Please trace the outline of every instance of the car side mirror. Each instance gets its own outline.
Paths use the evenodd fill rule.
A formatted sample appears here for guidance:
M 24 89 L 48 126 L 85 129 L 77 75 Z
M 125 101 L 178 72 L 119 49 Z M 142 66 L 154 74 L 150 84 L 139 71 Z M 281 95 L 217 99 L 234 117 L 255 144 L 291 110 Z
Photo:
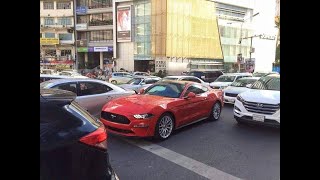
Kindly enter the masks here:
M 145 90 L 144 89 L 140 89 L 139 94 L 144 94 Z
M 252 84 L 247 84 L 246 86 L 247 88 L 251 88 Z
M 187 96 L 186 95 L 185 99 L 190 99 L 195 97 L 197 95 L 195 93 L 191 92 L 189 92 Z

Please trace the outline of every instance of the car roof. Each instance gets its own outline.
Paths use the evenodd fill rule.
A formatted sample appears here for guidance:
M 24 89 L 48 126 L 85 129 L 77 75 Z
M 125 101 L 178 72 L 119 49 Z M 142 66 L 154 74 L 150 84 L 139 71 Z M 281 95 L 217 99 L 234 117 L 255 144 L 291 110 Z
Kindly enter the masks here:
M 179 84 L 183 85 L 192 84 L 193 82 L 188 81 L 184 81 L 170 80 L 163 80 L 165 81 L 160 81 L 155 84 L 169 84 L 171 83 L 175 84 Z
M 239 79 L 244 80 L 242 79 L 246 80 L 257 80 L 261 78 L 259 77 L 244 77 Z
M 71 76 L 58 75 L 44 74 L 40 74 L 40 77 L 55 78 L 67 79 L 68 78 L 74 78 Z
M 192 78 L 196 78 L 199 79 L 197 77 L 193 76 L 186 76 L 182 75 L 179 75 L 175 76 L 167 76 L 163 78 L 186 78 L 190 77 Z
M 46 81 L 48 83 L 58 84 L 62 83 L 77 82 L 75 81 L 82 82 L 86 81 L 95 82 L 107 82 L 105 81 L 95 79 L 87 78 L 69 78 L 67 79 L 58 79 Z
M 227 75 L 231 76 L 235 76 L 248 75 L 253 75 L 250 73 L 226 73 L 221 76 L 229 76 Z
M 155 79 L 157 78 L 162 79 L 160 77 L 156 76 L 134 76 L 133 79 L 139 78 L 142 79 Z

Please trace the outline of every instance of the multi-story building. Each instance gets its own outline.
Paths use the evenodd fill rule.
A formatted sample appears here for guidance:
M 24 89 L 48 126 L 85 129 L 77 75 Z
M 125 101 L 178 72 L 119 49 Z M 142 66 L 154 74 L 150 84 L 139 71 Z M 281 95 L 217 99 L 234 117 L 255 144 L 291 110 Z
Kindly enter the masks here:
M 183 71 L 195 69 L 211 70 L 214 69 L 223 69 L 223 58 L 217 21 L 216 19 L 214 3 L 206 0 L 114 0 L 113 7 L 115 13 L 114 18 L 116 22 L 114 25 L 114 46 L 113 46 L 115 62 L 115 70 L 122 68 L 131 71 L 147 71 L 156 72 L 165 70 L 169 74 L 179 74 Z
M 54 68 L 58 64 L 62 64 L 68 66 L 73 66 L 75 61 L 74 32 L 74 16 L 73 1 L 69 0 L 41 0 L 40 3 L 40 60 L 41 65 L 45 65 Z
M 245 37 L 252 36 L 253 32 L 251 25 L 251 16 L 253 16 L 253 4 L 247 1 L 243 1 L 239 3 L 235 3 L 235 1 L 225 0 L 215 0 L 216 8 L 216 14 L 218 18 L 218 21 L 221 39 L 221 43 L 223 51 L 224 59 L 224 67 L 226 72 L 230 72 L 245 71 L 245 67 L 243 61 L 238 62 L 238 55 L 241 54 L 241 57 L 244 59 L 249 57 L 250 47 L 250 41 L 247 39 L 240 39 Z
M 77 55 L 78 65 L 79 69 L 89 68 L 90 69 L 99 66 L 102 68 L 106 65 L 111 63 L 113 58 L 113 17 L 112 0 L 76 0 L 76 23 L 77 51 Z
M 274 25 L 275 1 L 241 0 L 213 0 L 216 5 L 216 12 L 218 20 L 221 38 L 221 42 L 223 51 L 225 69 L 227 72 L 246 71 L 252 63 L 254 70 L 263 71 L 272 71 L 272 62 L 274 61 L 275 51 L 275 38 L 276 34 Z M 243 61 L 238 61 L 238 55 L 240 53 Z

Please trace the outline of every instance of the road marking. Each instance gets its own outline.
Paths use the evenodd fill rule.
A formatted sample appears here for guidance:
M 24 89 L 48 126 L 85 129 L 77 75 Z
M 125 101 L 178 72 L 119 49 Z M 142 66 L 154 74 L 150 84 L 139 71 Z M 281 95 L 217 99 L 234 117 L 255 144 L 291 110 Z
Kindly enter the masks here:
M 190 158 L 183 155 L 175 152 L 171 150 L 150 142 L 144 141 L 142 140 L 128 139 L 120 138 L 127 142 L 131 144 L 139 147 L 143 149 L 161 157 L 174 163 L 192 171 L 202 176 L 211 180 L 240 180 L 240 178 L 238 178 L 215 168 Z

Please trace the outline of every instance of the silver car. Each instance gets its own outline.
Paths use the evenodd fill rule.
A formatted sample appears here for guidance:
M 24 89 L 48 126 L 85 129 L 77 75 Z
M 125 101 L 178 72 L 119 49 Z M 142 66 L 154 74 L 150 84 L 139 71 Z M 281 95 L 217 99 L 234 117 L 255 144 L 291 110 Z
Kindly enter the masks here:
M 126 83 L 132 79 L 133 77 L 130 73 L 124 72 L 114 72 L 109 79 L 109 82 L 113 84 L 121 84 Z
M 59 79 L 57 80 L 52 80 L 40 83 L 40 88 L 44 88 L 49 89 L 51 88 L 56 89 L 61 89 L 71 91 L 77 94 L 76 100 L 81 106 L 85 108 L 93 115 L 99 118 L 102 108 L 106 103 L 115 98 L 135 94 L 135 92 L 131 90 L 126 90 L 122 88 L 107 82 L 99 80 L 91 79 Z
M 128 83 L 120 85 L 119 86 L 126 89 L 130 89 L 133 90 L 137 93 L 142 89 L 144 89 L 161 80 L 161 78 L 156 76 L 139 76 L 130 80 Z

